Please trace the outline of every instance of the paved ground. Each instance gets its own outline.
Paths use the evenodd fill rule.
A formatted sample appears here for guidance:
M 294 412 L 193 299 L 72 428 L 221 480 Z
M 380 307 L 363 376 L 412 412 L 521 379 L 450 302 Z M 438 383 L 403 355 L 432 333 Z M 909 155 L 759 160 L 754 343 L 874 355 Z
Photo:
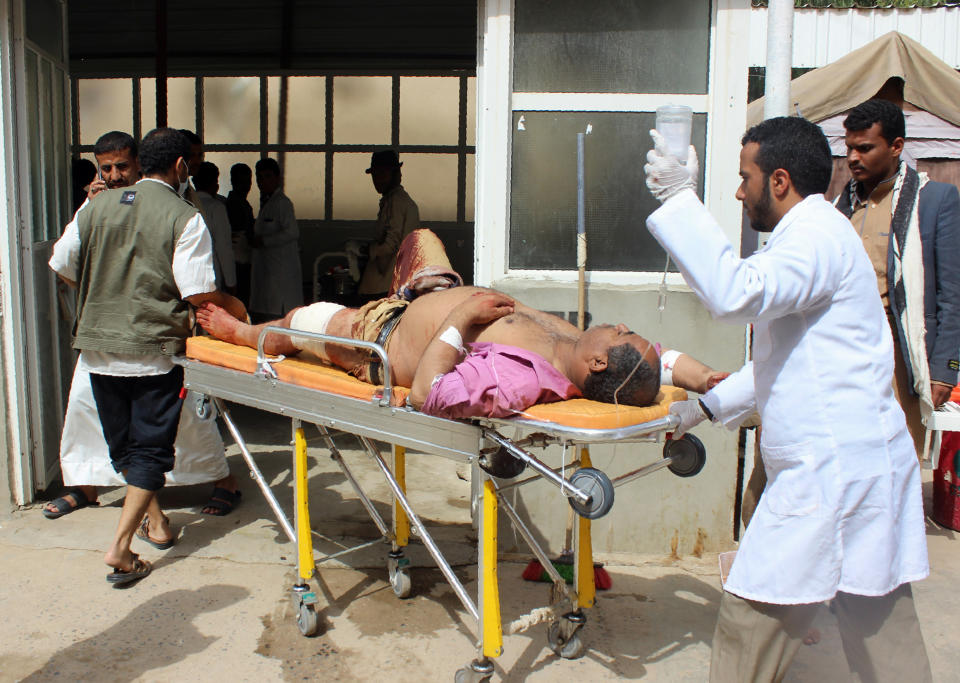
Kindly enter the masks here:
M 54 522 L 43 518 L 37 505 L 0 521 L 0 680 L 190 681 L 213 678 L 238 681 L 373 680 L 389 676 L 418 681 L 451 681 L 455 670 L 473 658 L 472 623 L 420 545 L 414 546 L 414 598 L 397 600 L 385 580 L 384 547 L 378 544 L 347 557 L 350 567 L 335 562 L 322 568 L 318 583 L 323 629 L 319 637 L 303 639 L 296 627 L 289 597 L 293 552 L 251 482 L 245 482 L 243 505 L 229 517 L 217 518 L 195 514 L 210 490 L 207 486 L 165 490 L 163 496 L 173 524 L 181 530 L 177 546 L 163 553 L 135 540 L 135 550 L 156 564 L 154 574 L 130 590 L 114 590 L 106 584 L 102 553 L 117 521 L 122 490 L 108 491 L 102 507 L 84 509 Z M 545 624 L 505 639 L 505 654 L 497 660 L 496 679 L 510 681 L 597 680 L 705 681 L 708 672 L 710 643 L 720 593 L 715 554 L 698 559 L 642 556 L 629 565 L 608 565 L 614 589 L 600 594 L 584 635 L 588 648 L 582 660 L 560 660 L 546 648 Z M 956 634 L 960 626 L 958 535 L 930 524 L 928 530 L 933 575 L 914 589 L 936 681 L 960 680 L 955 660 Z M 474 537 L 469 521 L 469 485 L 457 476 L 456 466 L 435 457 L 410 470 L 412 490 L 425 492 L 418 505 L 470 591 L 475 590 Z M 326 553 L 373 538 L 374 531 L 342 476 L 319 448 L 313 449 L 311 491 L 318 550 Z M 825 609 L 819 620 L 823 641 L 801 651 L 787 681 L 849 681 L 833 618 Z M 280 486 L 282 503 L 289 509 L 288 426 L 276 423 L 257 430 L 253 450 L 268 480 Z M 521 581 L 523 562 L 502 562 L 499 571 L 504 622 L 550 601 L 547 585 Z M 378 473 L 363 467 L 360 478 L 373 485 Z M 372 485 L 374 497 L 386 501 L 386 486 Z M 243 471 L 243 462 L 234 453 L 230 460 L 235 472 Z M 241 421 L 255 422 L 254 416 L 240 414 Z

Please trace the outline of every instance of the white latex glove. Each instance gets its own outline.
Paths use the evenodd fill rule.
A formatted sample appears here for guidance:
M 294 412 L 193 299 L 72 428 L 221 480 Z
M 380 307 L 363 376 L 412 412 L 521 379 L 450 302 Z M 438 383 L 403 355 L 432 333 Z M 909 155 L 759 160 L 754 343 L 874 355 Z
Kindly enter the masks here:
M 662 202 L 677 193 L 688 188 L 696 192 L 699 172 L 697 155 L 693 145 L 689 146 L 687 158 L 685 166 L 669 153 L 666 142 L 659 132 L 654 129 L 649 132 L 654 142 L 654 149 L 649 151 L 647 155 L 647 164 L 643 167 L 646 175 L 646 185 L 654 196 Z
M 707 418 L 697 398 L 689 400 L 673 402 L 670 406 L 669 411 L 670 415 L 677 415 L 681 420 L 679 425 L 674 429 L 673 434 L 674 439 L 680 438 L 686 432 Z

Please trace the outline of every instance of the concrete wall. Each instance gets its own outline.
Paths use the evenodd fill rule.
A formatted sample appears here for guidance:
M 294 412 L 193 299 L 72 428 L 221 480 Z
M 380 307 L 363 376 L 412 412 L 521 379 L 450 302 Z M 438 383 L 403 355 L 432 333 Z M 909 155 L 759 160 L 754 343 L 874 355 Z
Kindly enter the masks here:
M 703 424 L 694 431 L 707 447 L 707 465 L 699 475 L 682 480 L 665 469 L 616 489 L 616 502 L 610 514 L 594 523 L 593 544 L 597 553 L 670 553 L 675 542 L 680 555 L 692 554 L 697 549 L 712 551 L 733 547 L 733 516 L 737 477 L 737 433 Z M 744 328 L 714 322 L 695 296 L 685 288 L 669 291 L 662 322 L 658 320 L 656 287 L 589 286 L 586 306 L 594 322 L 623 322 L 651 340 L 688 353 L 717 369 L 732 371 L 742 366 L 744 354 Z M 534 482 L 508 495 L 516 504 L 525 519 L 531 520 L 538 536 L 555 553 L 562 548 L 569 507 L 556 488 L 543 482 Z M 559 312 L 576 311 L 577 293 L 576 285 L 515 281 L 495 285 L 537 309 Z M 591 449 L 593 464 L 612 478 L 662 458 L 662 443 L 641 443 L 615 446 L 597 446 Z M 499 537 L 501 552 L 526 552 L 522 540 L 505 524 Z M 543 460 L 553 467 L 561 464 L 561 448 L 554 447 L 543 452 Z

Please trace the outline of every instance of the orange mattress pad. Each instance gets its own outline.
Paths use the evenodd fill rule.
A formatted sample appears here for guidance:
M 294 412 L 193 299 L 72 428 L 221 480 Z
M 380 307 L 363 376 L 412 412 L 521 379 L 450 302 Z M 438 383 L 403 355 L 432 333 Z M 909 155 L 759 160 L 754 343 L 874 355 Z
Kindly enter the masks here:
M 666 416 L 670 403 L 687 398 L 684 390 L 670 386 L 662 386 L 657 404 L 646 407 L 620 406 L 580 398 L 534 406 L 524 411 L 524 417 L 535 420 L 556 423 L 572 427 L 592 429 L 605 429 L 618 428 L 651 421 Z M 280 381 L 363 400 L 371 400 L 382 392 L 382 387 L 363 382 L 340 370 L 309 359 L 287 358 L 272 365 Z M 186 345 L 186 356 L 191 359 L 251 374 L 256 371 L 257 351 L 247 347 L 230 344 L 210 337 L 197 336 L 188 338 Z M 395 401 L 403 402 L 409 394 L 409 388 L 394 387 Z

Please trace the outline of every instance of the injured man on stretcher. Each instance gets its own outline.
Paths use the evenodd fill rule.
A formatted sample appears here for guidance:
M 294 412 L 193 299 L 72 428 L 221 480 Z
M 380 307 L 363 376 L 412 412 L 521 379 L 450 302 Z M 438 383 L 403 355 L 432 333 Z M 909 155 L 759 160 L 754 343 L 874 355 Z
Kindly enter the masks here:
M 393 384 L 411 388 L 409 403 L 426 413 L 451 418 L 516 416 L 532 405 L 580 397 L 611 403 L 644 406 L 656 401 L 661 382 L 703 393 L 729 374 L 715 371 L 685 354 L 663 349 L 622 325 L 598 325 L 583 331 L 558 316 L 535 310 L 496 290 L 462 285 L 462 278 L 452 270 L 440 240 L 426 228 L 411 232 L 400 248 L 390 296 L 355 309 L 323 301 L 295 309 L 279 320 L 261 325 L 247 325 L 215 305 L 205 304 L 196 312 L 199 323 L 211 335 L 226 342 L 256 348 L 260 332 L 268 325 L 374 342 L 386 349 Z M 269 333 L 264 340 L 264 353 L 316 357 L 365 381 L 379 385 L 384 380 L 380 361 L 367 350 L 302 338 Z

